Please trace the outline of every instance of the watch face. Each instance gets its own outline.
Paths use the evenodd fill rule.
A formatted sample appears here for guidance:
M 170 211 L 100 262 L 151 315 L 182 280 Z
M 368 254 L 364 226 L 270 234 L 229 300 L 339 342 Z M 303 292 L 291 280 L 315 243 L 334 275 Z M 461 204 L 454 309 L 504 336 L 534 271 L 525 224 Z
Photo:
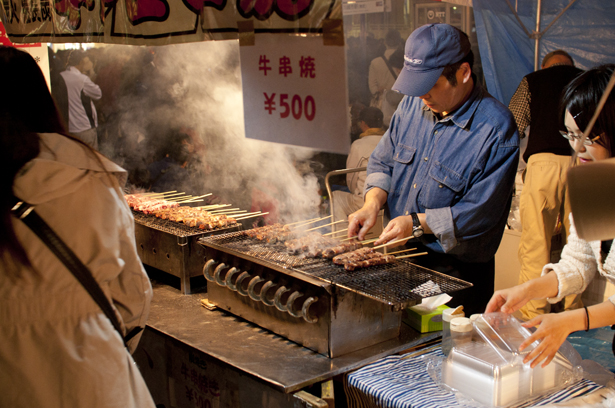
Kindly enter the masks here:
M 415 238 L 418 238 L 423 235 L 424 232 L 422 228 L 414 228 L 412 233 Z

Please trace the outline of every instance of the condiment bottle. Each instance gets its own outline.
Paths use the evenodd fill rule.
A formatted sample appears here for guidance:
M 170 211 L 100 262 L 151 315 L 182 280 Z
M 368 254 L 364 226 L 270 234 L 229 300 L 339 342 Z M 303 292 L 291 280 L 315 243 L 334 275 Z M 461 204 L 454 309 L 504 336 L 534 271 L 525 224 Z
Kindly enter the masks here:
M 472 322 L 470 318 L 462 317 L 456 317 L 450 321 L 450 331 L 452 343 L 452 348 L 457 348 L 472 341 L 473 331 L 473 326 Z
M 456 307 L 458 308 L 453 308 L 445 309 L 442 314 L 443 327 L 442 332 L 442 351 L 445 356 L 448 356 L 452 347 L 452 343 L 450 325 L 451 320 L 458 317 L 464 317 L 463 306 Z

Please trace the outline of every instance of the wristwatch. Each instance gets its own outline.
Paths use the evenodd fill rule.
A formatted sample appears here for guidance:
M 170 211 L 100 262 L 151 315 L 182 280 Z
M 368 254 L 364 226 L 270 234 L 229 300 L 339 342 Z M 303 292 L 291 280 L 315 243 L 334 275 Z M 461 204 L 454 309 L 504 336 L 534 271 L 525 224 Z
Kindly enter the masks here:
M 424 234 L 424 230 L 421 224 L 418 215 L 414 212 L 410 214 L 412 218 L 413 224 L 412 230 L 412 234 L 415 238 L 419 238 L 420 237 Z

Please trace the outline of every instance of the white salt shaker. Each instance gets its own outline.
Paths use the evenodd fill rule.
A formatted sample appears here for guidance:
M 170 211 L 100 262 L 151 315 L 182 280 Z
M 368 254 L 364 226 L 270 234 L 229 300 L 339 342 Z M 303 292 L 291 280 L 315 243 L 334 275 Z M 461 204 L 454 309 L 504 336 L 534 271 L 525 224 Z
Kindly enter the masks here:
M 445 309 L 442 314 L 443 327 L 442 330 L 442 351 L 445 356 L 448 356 L 453 346 L 452 344 L 450 323 L 452 319 L 465 316 L 462 305 L 461 307 Z
M 464 344 L 470 343 L 472 341 L 473 331 L 473 326 L 472 322 L 470 318 L 462 317 L 456 317 L 450 321 L 450 329 L 452 348 L 459 347 Z

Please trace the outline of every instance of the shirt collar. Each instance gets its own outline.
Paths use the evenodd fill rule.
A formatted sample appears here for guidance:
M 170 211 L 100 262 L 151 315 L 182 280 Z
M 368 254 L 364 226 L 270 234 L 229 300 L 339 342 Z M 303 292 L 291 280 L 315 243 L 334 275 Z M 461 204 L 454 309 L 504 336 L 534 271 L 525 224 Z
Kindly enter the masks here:
M 439 120 L 442 121 L 447 121 L 449 120 L 459 127 L 465 129 L 472 118 L 485 93 L 483 87 L 479 84 L 475 82 L 474 87 L 469 97 L 462 106 L 461 106 L 451 114 Z M 431 111 L 425 104 L 422 109 L 425 111 Z M 435 113 L 431 113 L 436 117 Z

